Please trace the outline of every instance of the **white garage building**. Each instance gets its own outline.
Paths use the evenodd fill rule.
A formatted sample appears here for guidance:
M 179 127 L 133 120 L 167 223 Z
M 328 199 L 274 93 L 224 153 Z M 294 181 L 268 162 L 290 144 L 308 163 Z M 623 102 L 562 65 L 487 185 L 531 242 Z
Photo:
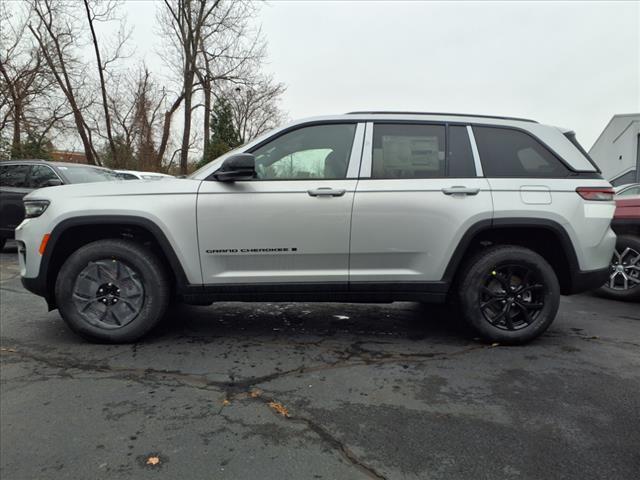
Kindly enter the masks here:
M 640 182 L 640 113 L 636 114 L 622 114 L 614 115 L 589 151 L 590 156 L 601 169 L 604 177 L 614 186 Z

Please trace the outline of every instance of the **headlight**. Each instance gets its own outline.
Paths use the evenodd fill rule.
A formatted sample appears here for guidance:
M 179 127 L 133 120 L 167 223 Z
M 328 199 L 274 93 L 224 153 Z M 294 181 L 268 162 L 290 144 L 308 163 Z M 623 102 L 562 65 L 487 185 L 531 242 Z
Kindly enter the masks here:
M 49 205 L 49 201 L 43 200 L 28 200 L 24 202 L 25 214 L 25 218 L 31 218 L 38 217 L 43 214 Z

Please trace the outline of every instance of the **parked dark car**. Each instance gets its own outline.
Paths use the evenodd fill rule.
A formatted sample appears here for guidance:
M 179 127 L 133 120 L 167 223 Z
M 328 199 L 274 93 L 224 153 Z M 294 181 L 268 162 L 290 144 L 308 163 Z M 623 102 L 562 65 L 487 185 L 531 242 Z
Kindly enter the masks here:
M 0 162 L 0 251 L 4 246 L 6 240 L 14 238 L 14 229 L 24 220 L 24 209 L 22 199 L 26 194 L 36 189 L 45 187 L 76 183 L 85 183 L 118 180 L 117 176 L 109 169 L 88 165 L 38 160 L 13 160 Z
M 640 301 L 640 197 L 639 190 L 633 190 L 640 188 L 639 184 L 625 186 L 615 195 L 616 209 L 611 225 L 617 236 L 616 248 L 612 260 L 609 281 L 599 290 L 603 295 L 613 299 L 633 301 Z

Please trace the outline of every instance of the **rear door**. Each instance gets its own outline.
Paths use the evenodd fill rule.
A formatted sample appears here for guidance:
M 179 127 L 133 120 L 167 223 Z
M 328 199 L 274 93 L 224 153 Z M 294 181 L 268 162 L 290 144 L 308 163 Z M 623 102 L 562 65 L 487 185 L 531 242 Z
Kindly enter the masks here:
M 351 242 L 350 281 L 352 290 L 370 289 L 372 283 L 383 284 L 384 288 L 399 290 L 429 288 L 426 284 L 442 280 L 448 263 L 463 235 L 472 224 L 484 220 L 490 220 L 492 215 L 492 201 L 488 183 L 482 176 L 481 168 L 470 141 L 471 128 L 461 124 L 403 123 L 376 122 L 367 124 L 361 174 L 354 201 Z
M 351 212 L 362 148 L 364 124 L 350 123 L 330 123 L 299 126 L 267 140 L 250 151 L 255 157 L 258 178 L 246 181 L 222 182 L 212 179 L 203 181 L 199 190 L 197 208 L 198 237 L 204 283 L 209 285 L 270 284 L 270 288 L 285 288 L 291 284 L 322 284 L 333 290 L 342 286 L 347 288 Z
M 31 165 L 27 164 L 9 164 L 5 165 L 0 165 L 0 236 L 7 238 L 13 238 L 15 228 L 21 223 L 24 218 L 24 209 L 22 201 L 23 197 L 32 190 L 28 186 L 27 182 Z

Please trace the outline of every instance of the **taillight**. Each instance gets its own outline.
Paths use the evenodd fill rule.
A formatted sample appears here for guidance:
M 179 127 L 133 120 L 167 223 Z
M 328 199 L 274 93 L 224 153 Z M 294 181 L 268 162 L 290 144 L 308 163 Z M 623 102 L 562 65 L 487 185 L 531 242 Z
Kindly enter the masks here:
M 578 187 L 576 191 L 583 199 L 593 201 L 609 201 L 613 200 L 614 192 L 613 188 L 609 187 Z

